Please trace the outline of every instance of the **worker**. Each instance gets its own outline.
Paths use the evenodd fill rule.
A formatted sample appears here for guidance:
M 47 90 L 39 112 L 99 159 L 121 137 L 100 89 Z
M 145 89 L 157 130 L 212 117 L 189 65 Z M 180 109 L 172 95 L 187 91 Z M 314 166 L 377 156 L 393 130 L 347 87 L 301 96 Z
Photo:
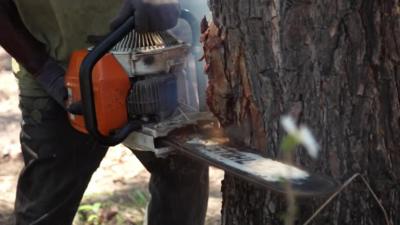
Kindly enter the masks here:
M 0 0 L 0 44 L 20 65 L 12 67 L 17 78 L 20 92 L 20 107 L 22 115 L 20 142 L 25 166 L 19 176 L 15 206 L 15 225 L 70 225 L 73 219 L 91 177 L 106 153 L 107 147 L 98 144 L 92 137 L 78 132 L 70 126 L 65 109 L 65 102 L 67 94 L 64 84 L 64 73 L 72 51 L 88 47 L 87 35 L 103 35 L 109 32 L 109 20 L 113 30 L 134 13 L 136 20 L 136 30 L 140 32 L 164 30 L 172 27 L 176 24 L 180 10 L 178 0 L 127 0 L 123 1 L 97 0 Z M 147 213 L 149 225 L 200 225 L 204 223 L 208 194 L 208 167 L 179 155 L 171 156 L 165 159 L 156 158 L 153 153 L 131 150 L 151 174 L 149 187 L 151 198 Z

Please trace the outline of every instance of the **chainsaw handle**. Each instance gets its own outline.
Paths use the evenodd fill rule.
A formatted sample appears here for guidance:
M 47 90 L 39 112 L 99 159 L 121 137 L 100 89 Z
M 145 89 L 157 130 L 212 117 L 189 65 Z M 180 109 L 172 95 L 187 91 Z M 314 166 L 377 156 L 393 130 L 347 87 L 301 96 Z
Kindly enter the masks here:
M 127 20 L 117 29 L 109 34 L 97 45 L 90 51 L 83 61 L 80 70 L 80 82 L 83 111 L 86 129 L 88 130 L 89 134 L 93 136 L 99 143 L 108 146 L 113 146 L 119 144 L 133 131 L 140 128 L 141 124 L 137 121 L 134 121 L 127 124 L 125 126 L 109 136 L 105 136 L 100 133 L 98 127 L 92 80 L 93 74 L 92 74 L 94 67 L 99 60 L 105 55 L 120 41 L 130 32 L 134 29 L 135 23 L 134 17 L 132 16 Z
M 200 44 L 200 39 L 201 33 L 200 22 L 189 10 L 185 9 L 181 11 L 180 18 L 186 21 L 189 25 L 191 29 L 192 35 L 191 51 L 195 58 L 199 59 L 202 58 L 203 53 L 202 48 Z M 200 111 L 205 112 L 203 111 L 208 111 L 206 101 L 206 89 L 208 82 L 206 74 L 204 72 L 204 66 L 200 61 L 195 63 L 196 68 L 197 80 L 197 92 L 199 96 L 199 101 Z
M 191 46 L 192 44 L 192 50 L 194 51 L 196 47 L 198 47 L 200 44 L 200 23 L 196 18 L 189 10 L 185 9 L 181 10 L 180 18 L 186 21 L 189 25 L 191 29 L 192 35 Z

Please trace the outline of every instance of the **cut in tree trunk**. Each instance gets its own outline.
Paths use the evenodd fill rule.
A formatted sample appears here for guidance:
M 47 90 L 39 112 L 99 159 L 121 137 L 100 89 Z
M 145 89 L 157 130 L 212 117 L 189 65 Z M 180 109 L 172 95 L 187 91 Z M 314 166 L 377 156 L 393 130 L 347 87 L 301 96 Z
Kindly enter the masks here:
M 318 159 L 313 162 L 301 147 L 296 152 L 295 163 L 314 172 L 330 176 L 342 183 L 356 173 L 362 173 L 386 209 L 391 223 L 395 225 L 400 225 L 400 30 L 400 6 L 397 0 L 209 0 L 215 23 L 207 31 L 205 43 L 206 58 L 210 84 L 207 95 L 209 107 L 219 119 L 232 139 L 268 153 L 273 158 L 281 157 L 279 147 L 284 135 L 279 123 L 280 115 L 290 114 L 312 129 L 322 148 Z M 223 225 L 248 225 L 281 224 L 286 210 L 285 197 L 260 189 L 227 175 L 223 183 Z M 314 224 L 361 225 L 377 225 L 386 224 L 384 215 L 363 182 L 357 180 L 315 218 Z M 297 221 L 300 225 L 325 201 L 327 197 L 299 200 Z

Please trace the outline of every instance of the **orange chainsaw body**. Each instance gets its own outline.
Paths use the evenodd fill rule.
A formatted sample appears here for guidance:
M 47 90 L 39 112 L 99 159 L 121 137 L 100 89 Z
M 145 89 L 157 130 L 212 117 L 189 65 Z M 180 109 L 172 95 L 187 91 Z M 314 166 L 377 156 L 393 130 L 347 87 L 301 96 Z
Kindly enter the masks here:
M 122 67 L 112 54 L 106 54 L 94 67 L 92 79 L 96 113 L 99 132 L 103 135 L 107 136 L 113 131 L 120 128 L 128 122 L 127 104 L 126 99 L 129 93 L 131 86 L 129 78 Z M 68 92 L 68 104 L 70 104 L 81 101 L 80 80 L 80 67 L 85 57 L 88 53 L 88 50 L 80 50 L 73 53 L 71 57 L 70 63 L 65 76 L 65 81 Z M 84 119 L 82 115 L 75 115 L 69 114 L 69 118 L 72 125 L 76 129 L 84 133 L 88 133 L 86 128 Z

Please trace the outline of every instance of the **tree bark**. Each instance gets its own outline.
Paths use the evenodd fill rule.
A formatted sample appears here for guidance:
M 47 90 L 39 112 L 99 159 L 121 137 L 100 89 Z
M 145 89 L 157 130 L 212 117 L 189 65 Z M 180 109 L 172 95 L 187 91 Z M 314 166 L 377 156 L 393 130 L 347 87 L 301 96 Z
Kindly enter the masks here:
M 281 157 L 279 146 L 284 134 L 279 123 L 280 115 L 290 114 L 312 129 L 322 148 L 318 159 L 314 161 L 300 147 L 296 152 L 295 163 L 314 172 L 330 176 L 342 183 L 356 173 L 361 173 L 367 180 L 385 208 L 393 225 L 400 224 L 400 34 L 400 4 L 398 0 L 209 0 L 215 23 L 211 26 L 204 44 L 209 78 L 208 101 L 209 107 L 219 119 L 232 139 L 266 152 L 273 158 Z M 282 224 L 285 207 L 285 197 L 258 188 L 227 175 L 223 183 L 223 225 L 247 225 Z M 314 220 L 313 224 L 362 225 L 375 225 L 386 224 L 383 213 L 364 184 L 360 180 L 356 180 Z M 302 224 L 327 198 L 299 199 L 297 223 Z

